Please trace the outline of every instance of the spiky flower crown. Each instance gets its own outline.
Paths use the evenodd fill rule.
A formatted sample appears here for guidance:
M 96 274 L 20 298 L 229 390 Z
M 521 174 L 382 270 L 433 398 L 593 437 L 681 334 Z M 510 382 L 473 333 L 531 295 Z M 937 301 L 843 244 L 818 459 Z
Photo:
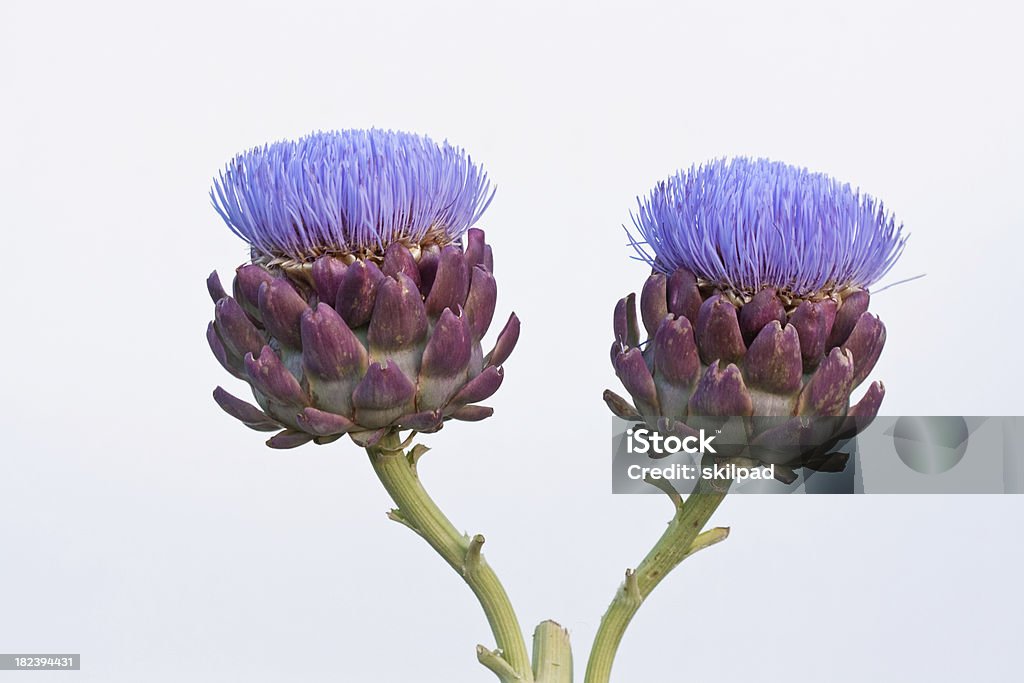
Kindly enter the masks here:
M 734 158 L 717 160 L 680 172 L 655 187 L 645 199 L 638 198 L 639 210 L 631 217 L 640 239 L 629 235 L 638 257 L 666 276 L 681 268 L 693 273 L 701 284 L 708 284 L 746 302 L 765 286 L 775 288 L 780 295 L 800 299 L 827 296 L 852 288 L 865 288 L 883 278 L 901 253 L 907 238 L 880 201 L 828 176 L 767 159 Z
M 325 254 L 380 259 L 389 245 L 397 242 L 414 249 L 431 243 L 442 247 L 457 240 L 478 220 L 494 195 L 486 174 L 462 149 L 410 133 L 373 129 L 315 133 L 296 141 L 283 141 L 251 149 L 234 157 L 215 180 L 210 193 L 213 205 L 230 229 L 251 245 L 254 259 L 269 263 L 307 263 Z

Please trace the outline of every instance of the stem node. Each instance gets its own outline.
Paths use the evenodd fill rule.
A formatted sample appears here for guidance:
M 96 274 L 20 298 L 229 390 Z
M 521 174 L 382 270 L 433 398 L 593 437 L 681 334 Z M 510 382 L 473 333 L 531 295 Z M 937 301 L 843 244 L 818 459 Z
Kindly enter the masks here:
M 629 602 L 635 604 L 637 608 L 643 600 L 643 596 L 640 591 L 637 575 L 635 569 L 627 569 L 625 573 L 625 582 L 623 586 L 623 590 L 625 597 Z
M 462 570 L 463 576 L 468 576 L 472 573 L 477 572 L 481 566 L 482 560 L 481 550 L 485 540 L 484 536 L 480 534 L 475 534 L 470 541 L 463 564 Z
M 509 683 L 522 680 L 522 678 L 511 666 L 504 658 L 499 650 L 490 650 L 481 644 L 476 647 L 477 658 L 480 663 L 491 671 L 504 683 Z

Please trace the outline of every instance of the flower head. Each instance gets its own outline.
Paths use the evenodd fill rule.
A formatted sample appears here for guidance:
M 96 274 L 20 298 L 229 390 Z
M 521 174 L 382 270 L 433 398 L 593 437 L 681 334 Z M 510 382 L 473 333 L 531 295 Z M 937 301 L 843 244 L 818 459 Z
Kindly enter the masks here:
M 373 129 L 315 133 L 296 141 L 282 141 L 249 150 L 234 157 L 215 180 L 210 194 L 215 208 L 232 231 L 251 245 L 255 258 L 303 263 L 325 254 L 381 257 L 389 245 L 398 241 L 408 246 L 430 244 L 444 246 L 458 240 L 480 217 L 493 196 L 487 174 L 461 149 L 410 133 Z
M 490 201 L 487 178 L 462 151 L 410 134 L 371 130 L 311 135 L 298 142 L 277 143 L 235 157 L 214 187 L 214 204 L 231 229 L 253 246 L 253 261 L 237 268 L 229 296 L 215 272 L 207 284 L 215 306 L 206 337 L 216 358 L 229 373 L 249 384 L 258 407 L 217 388 L 213 397 L 224 410 L 254 430 L 279 432 L 266 443 L 274 448 L 292 448 L 309 442 L 328 443 L 347 434 L 360 445 L 372 445 L 396 430 L 437 431 L 448 419 L 471 421 L 487 418 L 493 409 L 478 404 L 496 392 L 503 379 L 503 365 L 518 340 L 519 320 L 512 314 L 489 354 L 480 346 L 494 316 L 497 293 L 492 251 L 480 229 L 469 228 Z
M 735 158 L 718 160 L 680 172 L 656 186 L 645 199 L 638 199 L 639 209 L 632 219 L 642 239 L 630 238 L 640 257 L 665 275 L 683 267 L 696 275 L 698 279 L 747 298 L 768 286 L 797 298 L 838 291 L 852 287 L 865 288 L 882 278 L 900 255 L 906 239 L 901 228 L 880 202 L 828 176 L 766 159 Z
M 641 291 L 638 320 L 634 295 L 620 299 L 613 316 L 612 364 L 634 404 L 609 391 L 604 395 L 610 409 L 622 418 L 646 421 L 653 429 L 686 436 L 707 425 L 739 418 L 737 447 L 724 458 L 777 464 L 776 477 L 791 481 L 795 468 L 838 469 L 846 463 L 830 451 L 836 443 L 857 433 L 875 417 L 884 396 L 884 385 L 874 381 L 859 402 L 851 405 L 851 392 L 870 375 L 887 337 L 882 321 L 867 311 L 871 299 L 866 287 L 881 278 L 900 255 L 906 239 L 879 202 L 825 176 L 766 160 L 735 159 L 695 167 L 656 186 L 633 219 L 644 241 L 633 240 L 634 248 L 654 269 Z

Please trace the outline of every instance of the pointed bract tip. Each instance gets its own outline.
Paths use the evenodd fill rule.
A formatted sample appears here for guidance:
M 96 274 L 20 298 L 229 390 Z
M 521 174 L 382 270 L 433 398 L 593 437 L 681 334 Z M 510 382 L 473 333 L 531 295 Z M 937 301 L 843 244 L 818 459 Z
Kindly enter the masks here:
M 485 365 L 489 365 L 502 366 L 511 354 L 517 344 L 520 333 L 520 322 L 514 311 L 510 316 L 504 327 L 499 334 L 494 348 L 491 352 L 485 359 Z

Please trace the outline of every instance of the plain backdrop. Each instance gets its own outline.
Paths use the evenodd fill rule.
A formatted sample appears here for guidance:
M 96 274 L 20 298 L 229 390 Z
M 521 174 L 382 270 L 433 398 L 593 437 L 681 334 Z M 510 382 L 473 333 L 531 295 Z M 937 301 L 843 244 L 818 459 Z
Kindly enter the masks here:
M 0 191 L 4 245 L 0 390 L 0 652 L 81 652 L 80 673 L 0 673 L 0 681 L 488 681 L 472 647 L 492 640 L 478 607 L 461 581 L 414 534 L 384 518 L 389 503 L 359 449 L 347 442 L 275 453 L 211 402 L 212 387 L 244 388 L 216 365 L 203 336 L 212 311 L 203 280 L 214 267 L 227 277 L 247 252 L 213 212 L 207 194 L 212 176 L 239 150 L 320 129 L 379 126 L 416 131 L 463 146 L 490 171 L 499 193 L 481 222 L 495 248 L 500 320 L 515 309 L 524 327 L 490 420 L 443 429 L 420 465 L 425 483 L 458 526 L 487 535 L 486 554 L 505 582 L 527 630 L 553 617 L 572 631 L 579 681 L 594 630 L 626 567 L 638 563 L 672 513 L 660 496 L 611 496 L 604 388 L 618 385 L 608 361 L 613 303 L 642 285 L 646 270 L 630 258 L 622 228 L 638 195 L 677 169 L 721 155 L 762 155 L 827 172 L 883 199 L 913 235 L 889 281 L 928 275 L 875 296 L 873 308 L 888 326 L 888 343 L 873 376 L 886 381 L 886 414 L 1023 414 L 1020 303 L 1023 137 L 1021 5 L 1007 2 L 677 3 L 7 2 L 0 4 Z M 733 497 L 713 519 L 733 528 L 730 540 L 689 560 L 656 591 L 628 632 L 615 667 L 616 681 L 1019 681 L 1024 499 L 1010 496 Z

